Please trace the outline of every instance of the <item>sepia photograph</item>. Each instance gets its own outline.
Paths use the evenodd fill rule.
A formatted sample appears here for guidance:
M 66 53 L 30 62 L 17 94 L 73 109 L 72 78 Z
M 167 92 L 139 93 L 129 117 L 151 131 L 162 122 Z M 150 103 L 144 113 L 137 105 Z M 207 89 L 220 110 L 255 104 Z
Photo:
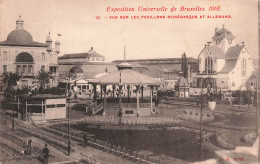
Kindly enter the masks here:
M 56 0 L 0 0 L 0 164 L 203 164 L 260 164 L 260 157 L 259 84 L 259 0 Z

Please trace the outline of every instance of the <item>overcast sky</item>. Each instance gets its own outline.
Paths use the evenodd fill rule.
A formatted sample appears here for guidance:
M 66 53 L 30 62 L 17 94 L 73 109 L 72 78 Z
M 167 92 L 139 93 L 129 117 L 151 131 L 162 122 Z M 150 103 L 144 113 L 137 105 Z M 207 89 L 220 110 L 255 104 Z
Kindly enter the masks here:
M 164 58 L 181 57 L 182 52 L 186 52 L 187 56 L 196 58 L 202 49 L 207 41 L 211 41 L 211 37 L 214 35 L 215 27 L 221 28 L 223 24 L 231 31 L 236 38 L 237 43 L 244 41 L 252 57 L 257 59 L 258 53 L 258 21 L 257 0 L 128 0 L 28 0 L 0 0 L 0 41 L 5 40 L 10 32 L 16 28 L 16 21 L 20 13 L 25 23 L 24 28 L 32 34 L 34 41 L 45 42 L 46 36 L 50 30 L 53 40 L 57 40 L 57 32 L 62 35 L 59 39 L 61 42 L 61 54 L 87 52 L 92 45 L 96 51 L 107 58 L 107 61 L 123 59 L 124 49 L 124 45 L 126 45 L 126 55 L 127 59 Z M 102 17 L 116 15 L 139 15 L 180 15 L 194 14 L 201 15 L 213 15 L 218 14 L 227 15 L 231 15 L 232 19 L 175 19 L 153 20 L 141 19 L 135 20 L 131 19 L 121 20 L 119 19 L 115 20 L 105 19 Z M 160 7 L 165 6 L 169 10 L 174 6 L 178 10 L 174 12 L 166 11 L 168 12 L 118 12 L 114 13 L 106 11 L 107 7 L 129 7 L 137 10 L 138 6 L 149 7 Z M 205 12 L 179 12 L 180 6 L 191 7 L 201 6 L 205 8 Z M 221 5 L 221 12 L 209 12 L 208 7 L 212 5 L 216 6 Z M 102 19 L 96 19 L 96 16 L 101 16 Z

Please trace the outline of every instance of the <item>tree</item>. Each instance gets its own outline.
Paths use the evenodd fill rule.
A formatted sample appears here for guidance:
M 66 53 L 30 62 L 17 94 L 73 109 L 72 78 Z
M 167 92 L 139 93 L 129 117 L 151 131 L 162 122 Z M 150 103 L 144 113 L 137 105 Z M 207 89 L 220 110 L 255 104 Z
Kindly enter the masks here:
M 36 77 L 39 83 L 40 83 L 40 87 L 43 87 L 41 88 L 46 89 L 46 84 L 47 86 L 50 82 L 50 79 L 53 79 L 52 75 L 51 77 L 52 73 L 53 72 L 45 72 L 44 70 L 40 70 L 38 73 L 37 77 Z
M 7 99 L 11 98 L 12 94 L 14 90 L 13 87 L 17 85 L 17 81 L 19 81 L 19 76 L 17 74 L 10 72 L 7 72 L 3 73 L 3 82 L 5 87 L 4 91 L 5 89 L 5 96 Z
M 188 77 L 188 60 L 187 60 L 185 52 L 184 53 L 182 56 L 181 70 L 185 79 Z

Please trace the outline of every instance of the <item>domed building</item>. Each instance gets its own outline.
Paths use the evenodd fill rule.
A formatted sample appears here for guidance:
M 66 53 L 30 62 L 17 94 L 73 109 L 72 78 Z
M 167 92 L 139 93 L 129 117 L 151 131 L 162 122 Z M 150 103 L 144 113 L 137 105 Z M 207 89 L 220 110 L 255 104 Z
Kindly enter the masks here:
M 0 60 L 2 61 L 0 64 L 0 74 L 3 74 L 5 72 L 12 72 L 17 74 L 21 78 L 18 84 L 20 89 L 24 86 L 33 86 L 37 84 L 37 79 L 35 78 L 40 70 L 48 71 L 52 71 L 54 76 L 57 70 L 57 55 L 59 52 L 59 47 L 60 43 L 58 41 L 58 46 L 56 46 L 57 52 L 56 50 L 54 54 L 51 46 L 52 42 L 50 36 L 51 35 L 47 36 L 46 43 L 42 43 L 34 41 L 32 36 L 29 32 L 24 29 L 24 21 L 20 15 L 16 23 L 16 29 L 10 32 L 7 38 L 7 40 L 0 42 Z M 52 84 L 56 83 L 53 80 Z

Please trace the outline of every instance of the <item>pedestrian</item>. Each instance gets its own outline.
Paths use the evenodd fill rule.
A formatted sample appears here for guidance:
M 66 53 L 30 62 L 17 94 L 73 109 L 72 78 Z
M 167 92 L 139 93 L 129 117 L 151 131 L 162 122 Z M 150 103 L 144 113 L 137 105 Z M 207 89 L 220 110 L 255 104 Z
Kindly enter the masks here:
M 122 118 L 123 112 L 122 114 L 122 110 L 121 107 L 118 114 L 119 120 L 119 125 L 121 125 Z
M 31 155 L 32 145 L 32 140 L 30 138 L 27 143 L 27 154 L 30 155 Z
M 83 136 L 84 142 L 84 147 L 87 147 L 88 143 L 88 138 L 86 134 Z
M 44 149 L 43 147 L 43 152 L 44 164 L 48 164 L 49 152 L 49 148 L 48 150 L 47 145 L 46 143 Z

